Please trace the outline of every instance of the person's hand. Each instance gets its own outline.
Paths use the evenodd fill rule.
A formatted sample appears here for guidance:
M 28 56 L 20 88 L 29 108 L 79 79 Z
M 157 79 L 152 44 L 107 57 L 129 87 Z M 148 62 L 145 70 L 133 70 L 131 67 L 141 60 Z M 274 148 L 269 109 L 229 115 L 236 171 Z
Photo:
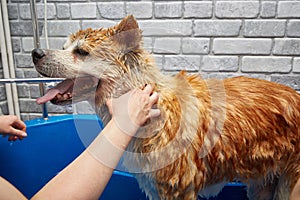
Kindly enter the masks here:
M 8 135 L 8 140 L 10 141 L 14 141 L 18 139 L 22 140 L 23 138 L 27 136 L 26 131 L 26 127 L 25 123 L 16 116 L 14 115 L 2 115 L 4 116 L 0 116 L 0 135 L 1 133 L 4 137 Z
M 159 96 L 157 92 L 153 92 L 153 87 L 149 84 L 143 89 L 134 89 L 127 93 L 119 97 L 120 98 L 111 99 L 107 101 L 107 105 L 111 114 L 112 114 L 112 118 L 120 129 L 127 134 L 132 135 L 136 132 L 139 127 L 144 125 L 150 118 L 157 117 L 160 115 L 160 110 L 152 107 L 158 102 Z

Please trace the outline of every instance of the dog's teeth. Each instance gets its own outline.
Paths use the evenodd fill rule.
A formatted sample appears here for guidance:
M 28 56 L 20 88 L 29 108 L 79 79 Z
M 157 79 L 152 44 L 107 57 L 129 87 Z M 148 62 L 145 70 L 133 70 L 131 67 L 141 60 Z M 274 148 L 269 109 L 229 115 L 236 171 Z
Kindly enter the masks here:
M 57 94 L 56 96 L 58 99 L 62 98 L 62 95 L 61 94 Z
M 65 99 L 69 98 L 69 95 L 68 94 L 64 94 L 63 97 Z

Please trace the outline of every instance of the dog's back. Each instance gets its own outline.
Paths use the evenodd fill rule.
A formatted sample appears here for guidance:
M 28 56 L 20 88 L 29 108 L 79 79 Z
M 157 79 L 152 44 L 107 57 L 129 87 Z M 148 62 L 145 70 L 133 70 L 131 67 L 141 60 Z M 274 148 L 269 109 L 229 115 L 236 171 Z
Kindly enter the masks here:
M 260 199 L 266 196 L 270 198 L 287 199 L 299 176 L 298 169 L 300 169 L 299 144 L 300 135 L 298 125 L 300 121 L 300 94 L 288 87 L 267 81 L 243 77 L 230 78 L 223 81 L 217 80 L 203 80 L 198 76 L 189 76 L 182 73 L 174 78 L 173 86 L 166 85 L 165 88 L 158 88 L 160 95 L 159 107 L 163 110 L 163 122 L 162 129 L 152 137 L 145 139 L 137 139 L 132 142 L 131 147 L 135 152 L 142 152 L 146 155 L 152 152 L 159 152 L 154 158 L 149 160 L 158 170 L 142 175 L 137 175 L 141 185 L 150 195 L 154 188 L 162 199 L 195 199 L 199 190 L 204 189 L 209 186 L 227 181 L 239 180 L 248 184 L 250 193 L 255 186 L 255 194 L 247 194 L 252 199 Z M 142 132 L 153 131 L 151 125 Z M 141 167 L 148 165 L 142 162 L 136 161 Z M 145 182 L 145 175 L 149 179 L 148 183 Z

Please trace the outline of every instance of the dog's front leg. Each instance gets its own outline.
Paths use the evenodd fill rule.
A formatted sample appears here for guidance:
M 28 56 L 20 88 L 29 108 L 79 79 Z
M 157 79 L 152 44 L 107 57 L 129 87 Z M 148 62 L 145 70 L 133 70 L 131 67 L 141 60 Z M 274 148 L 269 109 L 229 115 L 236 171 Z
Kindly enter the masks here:
M 291 177 L 284 173 L 279 177 L 277 186 L 275 190 L 273 200 L 288 200 L 290 199 L 291 189 Z
M 277 178 L 272 178 L 274 179 L 266 181 L 264 180 L 253 180 L 246 186 L 248 187 L 247 191 L 247 195 L 249 199 L 250 200 L 272 200 L 274 196 L 274 192 L 275 192 L 277 186 L 278 180 Z

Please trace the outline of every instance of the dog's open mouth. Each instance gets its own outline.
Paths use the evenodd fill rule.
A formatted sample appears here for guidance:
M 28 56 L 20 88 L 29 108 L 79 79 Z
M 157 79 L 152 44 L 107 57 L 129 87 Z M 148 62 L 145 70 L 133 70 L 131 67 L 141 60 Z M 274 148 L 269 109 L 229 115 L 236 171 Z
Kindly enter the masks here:
M 50 101 L 55 104 L 62 105 L 71 104 L 76 98 L 76 101 L 87 100 L 96 90 L 97 85 L 98 85 L 100 80 L 94 77 L 90 76 L 81 76 L 83 77 L 79 77 L 71 79 L 67 79 L 61 82 L 54 87 L 50 89 L 46 92 L 44 96 L 37 98 L 36 102 L 39 104 L 42 104 L 47 102 Z

